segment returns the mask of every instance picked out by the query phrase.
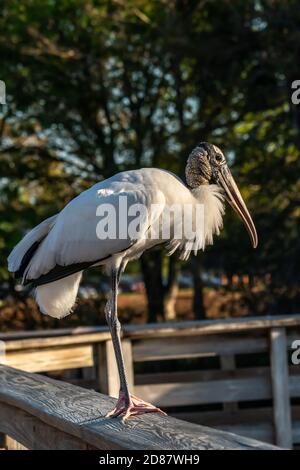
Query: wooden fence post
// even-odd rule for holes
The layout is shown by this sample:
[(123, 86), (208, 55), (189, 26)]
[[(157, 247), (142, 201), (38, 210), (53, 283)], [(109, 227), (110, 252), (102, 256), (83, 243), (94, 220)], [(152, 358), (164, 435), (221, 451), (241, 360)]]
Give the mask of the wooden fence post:
[(286, 332), (284, 328), (272, 328), (270, 332), (271, 346), (271, 373), (273, 397), (273, 415), (275, 430), (275, 441), (277, 445), (286, 448), (292, 448), (293, 442), (292, 435), (291, 412), (289, 390), (289, 379), (288, 368)]
[[(230, 354), (226, 355), (221, 355), (220, 357), (220, 361), (221, 369), (225, 371), (231, 371), (235, 370), (236, 366), (235, 361), (235, 355), (233, 354)], [(236, 402), (231, 402), (229, 403), (223, 403), (223, 407), (224, 411), (227, 411), (233, 413), (238, 411), (238, 403)]]
[[(101, 342), (98, 346), (98, 379), (100, 392), (104, 393), (113, 397), (118, 397), (119, 391), (119, 375), (114, 352), (112, 340), (108, 340), (104, 342)], [(129, 388), (133, 392), (134, 380), (132, 350), (131, 341), (126, 339), (122, 341), (122, 347)]]

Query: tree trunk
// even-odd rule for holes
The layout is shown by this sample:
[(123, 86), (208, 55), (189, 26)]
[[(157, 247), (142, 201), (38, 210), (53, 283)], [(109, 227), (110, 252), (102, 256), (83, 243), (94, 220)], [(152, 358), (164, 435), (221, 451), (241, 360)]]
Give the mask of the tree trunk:
[(148, 322), (155, 322), (164, 318), (164, 289), (162, 275), (162, 253), (161, 249), (154, 249), (150, 252), (146, 251), (142, 256), (140, 260), (145, 285), (148, 304)]
[(169, 263), (168, 282), (165, 290), (164, 301), (164, 317), (166, 321), (171, 321), (176, 319), (176, 315), (175, 306), (176, 301), (178, 292), (178, 276), (180, 269), (179, 263), (173, 255), (169, 259)]
[(191, 262), (192, 273), (193, 277), (194, 289), (193, 308), (194, 314), (195, 319), (200, 320), (206, 318), (206, 314), (204, 305), (203, 296), (203, 285), (201, 277), (201, 272), (202, 272), (200, 260), (194, 257)]
[(175, 305), (178, 289), (178, 282), (179, 264), (175, 257), (169, 257), (169, 268), (167, 285), (164, 287), (162, 270), (163, 264), (163, 253), (161, 248), (157, 248), (143, 254), (141, 258), (141, 265), (146, 291), (148, 307), (148, 321), (150, 322), (174, 320), (176, 318)]

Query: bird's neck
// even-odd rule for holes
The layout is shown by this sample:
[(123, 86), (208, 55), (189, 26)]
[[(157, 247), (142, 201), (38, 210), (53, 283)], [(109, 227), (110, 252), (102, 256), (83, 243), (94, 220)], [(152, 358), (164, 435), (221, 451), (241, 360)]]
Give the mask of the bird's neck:
[(197, 203), (203, 204), (204, 210), (204, 229), (205, 245), (213, 244), (213, 237), (215, 234), (218, 235), (223, 225), (223, 217), (225, 210), (224, 201), (224, 197), (221, 189), (217, 185), (209, 184), (205, 184), (191, 190), (193, 195), (197, 201)]

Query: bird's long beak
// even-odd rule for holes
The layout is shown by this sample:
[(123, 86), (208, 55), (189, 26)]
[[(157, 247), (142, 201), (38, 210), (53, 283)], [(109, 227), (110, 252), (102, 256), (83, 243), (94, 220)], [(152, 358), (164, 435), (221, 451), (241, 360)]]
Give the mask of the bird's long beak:
[(231, 173), (226, 164), (220, 168), (219, 173), (219, 177), (218, 181), (220, 185), (223, 189), (225, 193), (226, 198), (228, 202), (235, 211), (242, 219), (247, 229), (250, 236), (253, 247), (256, 248), (258, 244), (258, 238), (255, 226), (244, 201), (239, 190)]

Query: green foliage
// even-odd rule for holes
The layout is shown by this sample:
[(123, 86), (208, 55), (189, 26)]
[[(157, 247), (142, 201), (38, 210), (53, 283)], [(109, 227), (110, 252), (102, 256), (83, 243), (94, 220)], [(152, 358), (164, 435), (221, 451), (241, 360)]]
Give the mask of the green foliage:
[(8, 104), (2, 110), (0, 153), (0, 244), (1, 254), (0, 277), (6, 278), (5, 257), (24, 232), (42, 219), (56, 212), (72, 197), (92, 183), (117, 171), (142, 166), (159, 166), (183, 174), (186, 157), (195, 144), (202, 140), (213, 141), (227, 152), (233, 163), (234, 171), (256, 221), (260, 242), (258, 250), (253, 253), (241, 223), (231, 214), (226, 217), (224, 234), (203, 259), (207, 267), (217, 267), (229, 272), (271, 273), (277, 283), (287, 286), (299, 282), (299, 182), (300, 108), (291, 104), (291, 81), (299, 78), (299, 31), (300, 11), (295, 0), (287, 2), (264, 0), (206, 2), (194, 0), (161, 1), (147, 0), (124, 1), (102, 0), (32, 0), (25, 2), (5, 0), (0, 15), (0, 47), (1, 61), (0, 78), (6, 82)]

